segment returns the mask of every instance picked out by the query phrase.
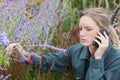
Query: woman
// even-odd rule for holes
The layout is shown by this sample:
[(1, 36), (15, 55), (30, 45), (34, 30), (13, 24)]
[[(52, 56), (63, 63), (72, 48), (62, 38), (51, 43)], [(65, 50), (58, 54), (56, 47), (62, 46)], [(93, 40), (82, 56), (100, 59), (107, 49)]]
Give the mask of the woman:
[[(49, 53), (45, 55), (42, 55), (40, 59), (33, 55), (31, 55), (23, 49), (21, 45), (17, 43), (13, 43), (11, 44), (6, 48), (7, 52), (12, 52), (14, 48), (14, 50), (28, 58), (27, 62), (33, 67), (31, 68), (37, 68), (44, 71), (48, 71), (49, 70), (53, 72), (59, 72), (64, 71), (69, 68), (68, 67), (72, 65), (72, 67), (75, 79), (78, 80), (120, 80), (120, 75), (119, 77), (120, 71), (120, 50), (117, 48), (120, 48), (120, 46), (118, 38), (113, 28), (110, 26), (108, 17), (106, 11), (102, 8), (90, 8), (82, 12), (81, 18), (79, 24), (79, 28), (80, 28), (79, 32), (80, 36), (80, 43), (77, 44), (73, 46), (69, 47), (65, 53), (59, 52), (55, 54)], [(105, 29), (108, 33), (109, 31), (109, 37), (108, 35), (104, 30), (103, 33), (98, 32), (102, 29)], [(96, 42), (98, 45), (97, 47), (92, 43)]]

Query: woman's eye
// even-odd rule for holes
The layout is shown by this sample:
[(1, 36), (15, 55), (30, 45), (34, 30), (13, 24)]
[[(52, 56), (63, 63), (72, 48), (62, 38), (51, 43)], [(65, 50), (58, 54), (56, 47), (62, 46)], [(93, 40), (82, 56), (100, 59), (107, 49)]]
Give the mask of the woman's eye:
[(86, 30), (91, 31), (93, 29), (88, 29)]

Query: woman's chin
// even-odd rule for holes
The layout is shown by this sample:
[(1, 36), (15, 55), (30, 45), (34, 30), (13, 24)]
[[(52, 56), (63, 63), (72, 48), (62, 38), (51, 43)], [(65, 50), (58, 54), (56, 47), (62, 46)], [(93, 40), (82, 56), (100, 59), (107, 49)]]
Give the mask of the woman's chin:
[(86, 43), (82, 43), (82, 42), (80, 43), (84, 46), (89, 46), (91, 44)]

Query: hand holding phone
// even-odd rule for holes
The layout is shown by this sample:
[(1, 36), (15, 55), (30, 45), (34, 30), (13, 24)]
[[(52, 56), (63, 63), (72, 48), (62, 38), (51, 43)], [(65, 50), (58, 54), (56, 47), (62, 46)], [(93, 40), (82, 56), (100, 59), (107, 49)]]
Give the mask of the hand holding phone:
[[(104, 32), (109, 36), (110, 33), (105, 29), (101, 29), (100, 32), (103, 36), (104, 35), (103, 32)], [(100, 46), (96, 43), (98, 42), (93, 41), (93, 45), (97, 47), (98, 47)], [(101, 42), (100, 39), (96, 38), (97, 40)]]

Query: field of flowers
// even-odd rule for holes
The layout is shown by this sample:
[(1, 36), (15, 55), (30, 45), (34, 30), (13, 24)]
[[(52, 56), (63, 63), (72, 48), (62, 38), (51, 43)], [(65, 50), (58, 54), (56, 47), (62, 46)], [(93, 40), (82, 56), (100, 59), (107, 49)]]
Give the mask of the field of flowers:
[(37, 70), (33, 70), (28, 66), (23, 63), (20, 62), (25, 60), (23, 58), (19, 60), (15, 60), (6, 56), (6, 52), (5, 50), (8, 45), (13, 42), (20, 43), (24, 48), (27, 51), (36, 53), (38, 55), (42, 55), (48, 52), (53, 51), (51, 52), (61, 51), (65, 51), (67, 47), (79, 42), (78, 28), (79, 16), (81, 12), (81, 11), (89, 7), (104, 7), (109, 13), (109, 17), (111, 21), (111, 23), (116, 30), (117, 33), (120, 34), (120, 1), (118, 0), (68, 0), (0, 0), (0, 80), (73, 80), (73, 78), (71, 68), (67, 71), (60, 73), (51, 73), (50, 71), (46, 72), (44, 72)]

